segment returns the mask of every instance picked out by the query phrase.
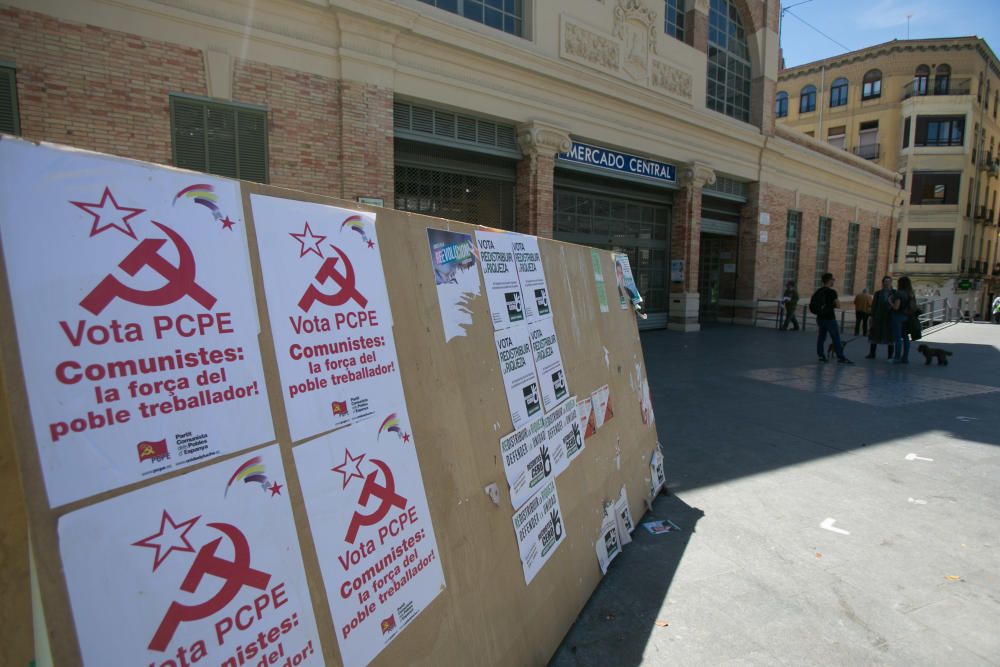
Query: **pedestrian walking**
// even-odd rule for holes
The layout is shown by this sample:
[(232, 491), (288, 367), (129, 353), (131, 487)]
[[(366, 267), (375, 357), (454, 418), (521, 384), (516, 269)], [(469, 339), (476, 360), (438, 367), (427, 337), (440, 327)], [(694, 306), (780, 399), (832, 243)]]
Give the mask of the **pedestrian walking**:
[(883, 276), (881, 289), (874, 294), (871, 311), (869, 334), (869, 354), (864, 358), (875, 359), (877, 345), (888, 345), (888, 353), (887, 358), (892, 359), (894, 352), (894, 340), (892, 335), (891, 318), (891, 300), (894, 294), (891, 277)]
[(910, 279), (906, 276), (902, 276), (898, 281), (896, 290), (891, 303), (892, 311), (891, 315), (892, 329), (895, 348), (893, 363), (902, 364), (907, 364), (910, 344), (909, 320), (916, 315), (916, 297), (912, 287)]
[(991, 307), (992, 316), (995, 324), (1000, 324), (1000, 294), (993, 301)]
[(799, 300), (799, 294), (795, 287), (795, 282), (791, 280), (787, 282), (782, 301), (783, 308), (782, 321), (780, 326), (781, 330), (787, 330), (790, 323), (795, 331), (800, 329), (796, 314), (797, 307)]
[(856, 295), (854, 300), (855, 310), (855, 316), (854, 337), (861, 335), (868, 337), (868, 323), (873, 300), (866, 287), (861, 294)]
[(830, 335), (838, 362), (844, 364), (852, 364), (852, 362), (844, 356), (835, 310), (840, 307), (837, 291), (833, 290), (834, 277), (830, 272), (822, 275), (822, 286), (815, 291), (810, 301), (810, 310), (816, 317), (818, 330), (816, 348), (819, 361), (823, 362), (827, 361), (824, 347), (827, 335)]

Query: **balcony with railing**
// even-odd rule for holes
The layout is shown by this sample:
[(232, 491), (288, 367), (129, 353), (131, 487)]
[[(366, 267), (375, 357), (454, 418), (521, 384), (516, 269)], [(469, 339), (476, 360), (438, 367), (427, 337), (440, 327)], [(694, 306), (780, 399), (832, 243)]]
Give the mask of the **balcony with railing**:
[(854, 154), (864, 159), (871, 160), (877, 160), (880, 155), (880, 144), (877, 143), (873, 144), (864, 144), (855, 146), (853, 150)]
[(972, 78), (953, 79), (949, 78), (931, 82), (914, 79), (904, 86), (903, 101), (912, 97), (933, 96), (950, 96), (971, 95)]

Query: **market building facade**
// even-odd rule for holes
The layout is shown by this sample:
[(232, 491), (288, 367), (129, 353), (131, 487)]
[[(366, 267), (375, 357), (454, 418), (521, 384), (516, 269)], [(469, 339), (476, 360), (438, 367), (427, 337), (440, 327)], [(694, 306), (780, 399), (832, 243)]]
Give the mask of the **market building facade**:
[(780, 71), (775, 106), (778, 123), (806, 133), (835, 148), (855, 154), (902, 176), (906, 192), (890, 259), (892, 275), (910, 275), (920, 297), (945, 297), (960, 310), (986, 317), (991, 301), (1000, 290), (1000, 251), (997, 198), (1000, 187), (1000, 160), (997, 143), (1000, 139), (1000, 63), (984, 40), (976, 37), (897, 40)]
[(777, 297), (790, 278), (807, 294), (826, 270), (836, 273), (844, 295), (872, 286), (889, 265), (901, 195), (897, 173), (774, 124), (774, 96), (778, 79), (777, 2), (760, 0), (483, 0), (271, 0), (204, 3), (187, 0), (23, 0), (0, 5), (0, 128), (28, 137), (477, 224), (627, 252), (650, 316), (642, 325), (693, 331), (715, 320), (750, 323), (757, 299)]

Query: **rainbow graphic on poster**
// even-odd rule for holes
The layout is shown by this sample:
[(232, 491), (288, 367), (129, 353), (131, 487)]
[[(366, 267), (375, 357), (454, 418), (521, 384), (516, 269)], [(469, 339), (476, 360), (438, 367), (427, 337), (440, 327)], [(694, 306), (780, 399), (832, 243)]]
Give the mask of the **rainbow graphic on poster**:
[(262, 459), (259, 455), (248, 460), (239, 467), (234, 473), (227, 484), (224, 496), (226, 496), (230, 488), (233, 484), (241, 481), (244, 483), (256, 482), (261, 484), (262, 489), (267, 490), (269, 486), (269, 482)]
[(214, 187), (209, 184), (194, 184), (179, 191), (174, 197), (173, 204), (182, 198), (191, 200), (195, 203), (205, 207), (211, 211), (214, 219), (218, 220), (222, 220), (222, 215), (217, 204), (218, 198), (214, 191)]
[(380, 439), (382, 432), (394, 432), (398, 437), (402, 438), (402, 434), (399, 421), (397, 417), (396, 413), (391, 413), (382, 423), (378, 432), (378, 436)]
[(368, 239), (362, 217), (358, 215), (352, 215), (344, 220), (341, 226), (341, 231), (347, 228), (357, 232), (368, 245), (369, 247), (373, 247), (373, 243)]

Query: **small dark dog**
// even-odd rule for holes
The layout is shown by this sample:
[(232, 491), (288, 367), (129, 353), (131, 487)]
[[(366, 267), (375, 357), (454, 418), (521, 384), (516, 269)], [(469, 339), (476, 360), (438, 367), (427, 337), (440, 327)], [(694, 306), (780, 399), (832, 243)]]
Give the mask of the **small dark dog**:
[[(835, 348), (834, 343), (830, 342), (827, 348), (827, 353), (826, 358), (831, 360), (835, 358)], [(857, 339), (857, 336), (849, 339), (842, 341), (842, 349), (846, 352), (847, 345), (853, 341)]]
[(921, 343), (916, 350), (925, 356), (926, 361), (925, 365), (931, 365), (932, 359), (936, 358), (938, 362), (938, 365), (948, 365), (947, 357), (952, 355), (952, 352), (938, 348), (933, 348)]

